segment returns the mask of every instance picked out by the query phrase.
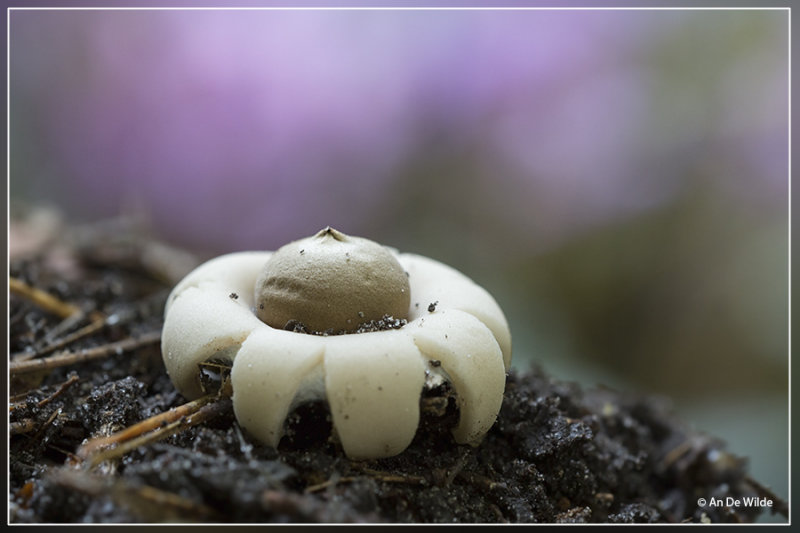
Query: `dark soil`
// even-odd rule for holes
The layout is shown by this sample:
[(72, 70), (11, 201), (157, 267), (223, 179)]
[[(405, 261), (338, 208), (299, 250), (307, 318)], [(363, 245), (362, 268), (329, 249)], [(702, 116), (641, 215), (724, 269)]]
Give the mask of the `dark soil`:
[[(92, 468), (76, 454), (86, 440), (107, 435), (185, 403), (164, 372), (158, 342), (149, 337), (160, 330), (164, 302), (186, 256), (135, 234), (115, 234), (93, 228), (74, 231), (10, 261), (10, 275), (82, 310), (71, 318), (60, 318), (29, 297), (11, 291), (9, 315), (11, 376), (9, 520), (13, 523), (268, 522), (287, 523), (310, 522), (749, 522), (757, 518), (760, 508), (697, 507), (697, 498), (767, 496), (784, 515), (785, 504), (747, 475), (746, 460), (730, 455), (719, 440), (696, 432), (674, 418), (664, 400), (554, 381), (538, 368), (509, 374), (502, 413), (480, 447), (456, 446), (448, 432), (459, 416), (447, 385), (427, 392), (421, 400), (424, 416), (414, 442), (401, 456), (361, 463), (348, 460), (332, 437), (327, 407), (322, 403), (304, 405), (289, 417), (287, 434), (277, 451), (259, 444), (238, 427), (227, 399), (212, 403), (215, 417)], [(106, 353), (98, 358), (35, 371), (19, 371), (21, 361), (84, 353), (87, 348)], [(52, 346), (100, 317), (104, 326), (53, 350)], [(103, 348), (124, 341), (133, 341), (125, 349)]]

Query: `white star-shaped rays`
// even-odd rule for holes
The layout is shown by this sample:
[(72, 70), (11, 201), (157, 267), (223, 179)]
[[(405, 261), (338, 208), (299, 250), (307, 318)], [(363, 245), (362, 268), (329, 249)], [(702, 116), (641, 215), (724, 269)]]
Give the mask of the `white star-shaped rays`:
[(178, 391), (190, 400), (203, 395), (198, 364), (217, 358), (232, 361), (231, 379), (234, 411), (239, 424), (263, 442), (276, 448), (282, 436), (286, 417), (298, 405), (311, 400), (328, 401), (334, 430), (346, 454), (353, 459), (370, 459), (400, 454), (414, 438), (420, 416), (420, 399), (427, 373), (433, 370), (450, 382), (456, 393), (460, 421), (452, 432), (457, 443), (477, 445), (493, 424), (502, 403), (506, 375), (511, 359), (511, 336), (505, 316), (491, 294), (463, 274), (437, 261), (414, 254), (394, 254), (409, 276), (411, 300), (407, 324), (398, 329), (323, 336), (276, 329), (260, 321), (255, 314), (254, 285), (260, 271), (273, 252), (243, 252), (220, 256), (198, 267), (175, 287), (167, 301), (162, 339), (162, 351), (167, 371)]

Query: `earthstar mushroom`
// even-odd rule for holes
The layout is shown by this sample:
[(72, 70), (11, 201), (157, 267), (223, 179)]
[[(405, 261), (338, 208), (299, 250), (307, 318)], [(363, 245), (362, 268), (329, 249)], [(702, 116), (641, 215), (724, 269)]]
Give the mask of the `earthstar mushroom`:
[[(276, 448), (283, 434), (286, 417), (296, 406), (319, 399), (328, 402), (334, 432), (347, 456), (353, 459), (368, 459), (398, 455), (411, 443), (419, 423), (420, 399), (426, 381), (447, 380), (455, 390), (460, 419), (452, 432), (456, 443), (478, 445), (494, 422), (501, 405), (511, 354), (510, 330), (502, 310), (488, 292), (457, 270), (426, 257), (397, 251), (362, 238), (348, 236), (327, 227), (315, 235), (288, 244), (274, 252), (241, 252), (220, 256), (199, 266), (176, 285), (167, 300), (161, 349), (168, 374), (180, 393), (191, 400), (203, 394), (199, 365), (209, 360), (230, 360), (234, 412), (239, 424), (260, 441)], [(385, 329), (362, 327), (379, 322), (389, 324)]]

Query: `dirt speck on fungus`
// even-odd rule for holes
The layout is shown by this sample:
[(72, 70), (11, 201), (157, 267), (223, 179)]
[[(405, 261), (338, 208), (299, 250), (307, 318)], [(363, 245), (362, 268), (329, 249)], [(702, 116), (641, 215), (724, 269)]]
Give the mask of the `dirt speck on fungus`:
[[(323, 401), (301, 406), (288, 416), (286, 433), (277, 450), (261, 445), (238, 426), (228, 400), (216, 400), (174, 420), (163, 420), (147, 431), (165, 431), (159, 439), (146, 441), (95, 465), (81, 454), (82, 446), (186, 405), (165, 373), (158, 343), (143, 344), (126, 351), (111, 350), (92, 359), (80, 359), (80, 353), (160, 331), (164, 302), (177, 277), (164, 274), (181, 251), (161, 246), (162, 263), (152, 259), (153, 240), (133, 230), (126, 234), (105, 232), (100, 228), (70, 228), (58, 244), (10, 261), (11, 276), (77, 307), (81, 314), (59, 317), (27, 294), (11, 291), (9, 317), (11, 356), (9, 470), (9, 518), (12, 523), (150, 523), (154, 522), (249, 523), (528, 523), (609, 523), (750, 522), (762, 511), (758, 508), (697, 507), (697, 495), (728, 497), (771, 496), (775, 511), (786, 514), (786, 504), (748, 475), (744, 459), (729, 454), (720, 440), (693, 430), (673, 416), (664, 400), (603, 389), (586, 389), (552, 379), (540, 368), (510, 372), (499, 417), (479, 447), (458, 446), (449, 432), (458, 421), (457, 395), (446, 382), (425, 392), (420, 399), (421, 423), (410, 448), (398, 456), (370, 461), (351, 461), (344, 455), (335, 438), (327, 405)], [(208, 387), (225, 388), (225, 364), (206, 367)], [(65, 363), (33, 371), (27, 361), (61, 357)], [(374, 328), (400, 327), (395, 321), (386, 318)]]

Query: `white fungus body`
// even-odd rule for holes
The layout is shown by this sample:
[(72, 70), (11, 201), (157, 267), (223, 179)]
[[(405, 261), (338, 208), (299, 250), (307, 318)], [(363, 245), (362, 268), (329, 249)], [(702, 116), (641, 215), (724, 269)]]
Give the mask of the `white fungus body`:
[(506, 375), (511, 359), (511, 338), (507, 322), (498, 304), (488, 292), (461, 273), (435, 260), (412, 254), (392, 253), (408, 275), (410, 294), (407, 324), (398, 329), (324, 336), (273, 328), (257, 318), (254, 285), (272, 252), (243, 252), (221, 256), (199, 266), (176, 286), (167, 300), (161, 348), (168, 373), (179, 392), (190, 399), (203, 395), (198, 364), (215, 359), (230, 359), (233, 408), (239, 424), (261, 441), (276, 448), (283, 434), (285, 419), (295, 406), (314, 400), (325, 400), (330, 408), (333, 428), (346, 454), (353, 459), (369, 459), (397, 455), (409, 445), (415, 435), (420, 415), (420, 398), (428, 373), (441, 370), (455, 390), (460, 419), (452, 432), (456, 443), (478, 445), (495, 420), (502, 402)]

